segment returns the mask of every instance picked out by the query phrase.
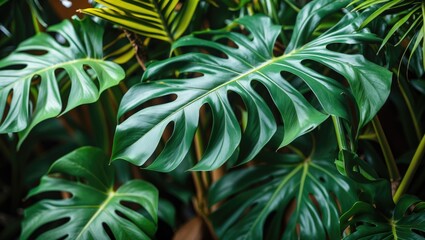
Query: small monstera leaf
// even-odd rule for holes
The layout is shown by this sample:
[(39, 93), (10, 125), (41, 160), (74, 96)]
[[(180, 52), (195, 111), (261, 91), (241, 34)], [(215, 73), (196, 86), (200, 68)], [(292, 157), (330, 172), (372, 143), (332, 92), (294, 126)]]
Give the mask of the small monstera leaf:
[[(332, 132), (327, 133), (321, 132), (326, 137), (315, 141), (321, 145), (312, 148), (314, 152), (306, 157), (290, 154), (268, 153), (257, 157), (260, 161), (258, 165), (235, 171), (226, 175), (210, 188), (208, 200), (210, 205), (220, 203), (218, 210), (210, 216), (215, 229), (220, 239), (305, 239), (339, 239), (340, 235), (339, 217), (344, 212), (348, 210), (357, 199), (357, 184), (350, 179), (339, 174), (334, 163), (335, 153), (333, 145), (325, 146), (321, 144), (330, 140)], [(309, 140), (306, 137), (303, 141)]]
[[(35, 125), (46, 119), (58, 116), (80, 105), (96, 101), (104, 90), (119, 83), (125, 76), (123, 69), (117, 64), (102, 59), (102, 46), (103, 28), (89, 19), (83, 20), (74, 20), (73, 24), (67, 20), (49, 28), (48, 32), (58, 35), (57, 39), (46, 33), (41, 33), (21, 43), (13, 53), (0, 61), (0, 120), (0, 133), (21, 132), (21, 141)], [(68, 99), (64, 93), (70, 87)]]
[(395, 239), (399, 240), (424, 239), (425, 235), (425, 203), (413, 196), (405, 195), (399, 200), (394, 209), (389, 214), (378, 209), (375, 206), (365, 202), (360, 201), (355, 203), (354, 206), (341, 217), (341, 229), (345, 230), (348, 226), (350, 234), (343, 239), (348, 240), (367, 239)]
[[(40, 185), (30, 191), (28, 197), (35, 199), (41, 195), (45, 197), (25, 210), (23, 224), (22, 239), (63, 239), (109, 239), (111, 233), (114, 239), (150, 239), (156, 232), (158, 204), (158, 194), (156, 188), (147, 182), (140, 180), (133, 180), (126, 183), (114, 191), (114, 175), (113, 168), (108, 165), (108, 159), (100, 149), (89, 147), (83, 147), (57, 160), (51, 167), (47, 175), (42, 177)], [(61, 192), (70, 196), (67, 198), (59, 198)]]
[[(196, 9), (199, 0), (190, 0), (182, 2), (178, 0), (94, 0), (104, 6), (106, 6), (101, 8), (91, 8), (80, 10), (81, 12), (101, 18), (135, 32), (144, 36), (154, 38), (172, 43), (182, 35), (188, 26)], [(179, 10), (175, 11), (178, 5)]]
[[(330, 114), (350, 120), (359, 114), (359, 119), (350, 122), (355, 126), (358, 121), (361, 126), (371, 119), (388, 97), (391, 83), (391, 73), (384, 68), (370, 62), (360, 55), (352, 55), (329, 50), (328, 46), (334, 44), (352, 44), (367, 40), (377, 40), (371, 33), (355, 32), (363, 17), (349, 14), (333, 28), (307, 43), (320, 19), (333, 12), (339, 10), (347, 1), (320, 0), (311, 2), (299, 14), (293, 37), (286, 53), (280, 56), (273, 56), (275, 41), (281, 30), (281, 26), (273, 25), (268, 17), (260, 15), (246, 17), (236, 20), (234, 25), (240, 24), (249, 32), (249, 36), (226, 30), (209, 31), (183, 38), (173, 44), (173, 48), (186, 47), (199, 47), (218, 52), (218, 56), (201, 52), (192, 52), (151, 64), (143, 75), (143, 82), (131, 88), (124, 97), (120, 106), (118, 117), (129, 117), (118, 125), (114, 140), (113, 159), (124, 159), (136, 165), (143, 165), (153, 154), (164, 131), (169, 124), (173, 124), (174, 130), (162, 151), (147, 168), (160, 171), (169, 171), (177, 167), (188, 153), (198, 124), (200, 108), (206, 104), (210, 107), (213, 118), (210, 140), (204, 154), (193, 170), (210, 170), (218, 167), (237, 152), (240, 145), (242, 163), (250, 160), (258, 153), (277, 131), (276, 123), (271, 108), (256, 90), (255, 86), (262, 85), (267, 89), (284, 122), (283, 132), (280, 147), (284, 146), (322, 123)], [(243, 133), (228, 97), (229, 92), (235, 93), (241, 97), (246, 108), (248, 117), (247, 126)], [(295, 76), (303, 81), (314, 94), (322, 108), (316, 109), (286, 77)], [(345, 78), (349, 86), (337, 79), (326, 76), (310, 67), (311, 60), (315, 65), (334, 70)], [(171, 95), (177, 97), (173, 101), (146, 107), (146, 102)], [(358, 114), (353, 114), (351, 110), (350, 99), (357, 108)], [(226, 46), (221, 42), (233, 42)], [(178, 71), (178, 78), (173, 76)]]

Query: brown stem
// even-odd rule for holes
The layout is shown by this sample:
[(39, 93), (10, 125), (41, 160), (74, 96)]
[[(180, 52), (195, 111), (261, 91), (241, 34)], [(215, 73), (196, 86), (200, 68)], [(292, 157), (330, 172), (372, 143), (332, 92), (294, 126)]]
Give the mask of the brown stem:
[(130, 30), (123, 29), (123, 30), (126, 35), (128, 39), (132, 45), (135, 51), (135, 55), (138, 62), (144, 71), (146, 70), (145, 62), (147, 61), (147, 55), (146, 48), (143, 44), (138, 35), (133, 32), (129, 31)]

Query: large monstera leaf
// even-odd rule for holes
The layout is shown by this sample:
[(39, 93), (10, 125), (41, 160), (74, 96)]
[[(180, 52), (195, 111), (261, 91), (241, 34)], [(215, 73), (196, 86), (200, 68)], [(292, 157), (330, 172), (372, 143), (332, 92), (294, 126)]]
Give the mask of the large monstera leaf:
[[(143, 75), (143, 82), (131, 88), (123, 99), (119, 111), (119, 117), (129, 117), (117, 126), (113, 150), (113, 159), (124, 159), (141, 166), (151, 157), (167, 125), (172, 123), (175, 129), (162, 151), (147, 168), (162, 171), (169, 171), (175, 168), (188, 154), (199, 121), (199, 109), (204, 105), (209, 105), (214, 120), (208, 145), (202, 158), (192, 170), (210, 170), (220, 166), (240, 148), (242, 163), (252, 159), (277, 131), (276, 123), (271, 108), (255, 89), (255, 85), (263, 85), (268, 91), (284, 122), (283, 132), (280, 147), (284, 146), (322, 123), (330, 114), (347, 119), (354, 125), (358, 122), (360, 127), (372, 118), (388, 97), (391, 83), (391, 75), (389, 71), (368, 61), (360, 55), (352, 55), (329, 50), (328, 46), (335, 44), (354, 44), (366, 40), (376, 40), (373, 34), (355, 31), (364, 17), (348, 14), (334, 27), (310, 42), (306, 42), (311, 36), (320, 19), (339, 9), (349, 1), (320, 0), (310, 3), (299, 14), (292, 39), (285, 54), (278, 56), (273, 56), (275, 41), (281, 30), (281, 26), (273, 25), (268, 17), (260, 15), (246, 17), (236, 20), (235, 24), (241, 25), (249, 32), (248, 36), (226, 30), (209, 31), (183, 38), (173, 44), (173, 48), (188, 47), (198, 47), (216, 51), (220, 56), (199, 52), (189, 53), (151, 64)], [(229, 92), (236, 93), (242, 98), (248, 114), (247, 128), (242, 132), (228, 97)], [(286, 77), (294, 75), (301, 79), (314, 94), (320, 104), (321, 111), (314, 107)], [(316, 65), (333, 70), (345, 78), (349, 87), (344, 86), (345, 82), (324, 75), (308, 66), (311, 61)], [(151, 100), (170, 95), (177, 96), (174, 101), (143, 108), (135, 113), (131, 111)], [(352, 113), (350, 101), (356, 106), (358, 113)], [(230, 45), (222, 45), (222, 41), (234, 43)], [(172, 76), (178, 71), (178, 78)]]
[[(102, 48), (103, 28), (89, 19), (83, 20), (74, 20), (73, 24), (67, 20), (53, 26), (47, 30), (53, 34), (59, 34), (57, 39), (46, 33), (41, 33), (21, 43), (13, 53), (0, 61), (0, 120), (0, 133), (21, 132), (21, 139), (25, 137), (36, 124), (46, 119), (58, 116), (82, 104), (94, 102), (98, 99), (102, 91), (119, 83), (125, 76), (123, 69), (117, 64), (102, 59)], [(64, 93), (70, 87), (68, 99)], [(64, 99), (60, 99), (62, 94)]]
[(360, 201), (355, 203), (352, 208), (341, 217), (341, 222), (342, 230), (343, 230), (350, 226), (350, 234), (343, 239), (348, 240), (367, 239), (395, 239), (399, 240), (424, 239), (425, 235), (425, 203), (416, 197), (408, 195), (404, 195), (399, 201), (391, 212), (390, 214), (383, 211), (368, 203)]
[(210, 206), (219, 203), (218, 210), (210, 216), (215, 229), (220, 239), (340, 239), (339, 215), (348, 210), (357, 199), (357, 192), (358, 186), (350, 179), (339, 174), (335, 167), (334, 160), (336, 155), (328, 139), (332, 139), (331, 132), (320, 132), (324, 138), (315, 141), (321, 145), (312, 148), (313, 152), (309, 155), (304, 157), (299, 155), (271, 153), (258, 155), (258, 165), (235, 171), (226, 175), (211, 187), (208, 198)]
[[(80, 10), (83, 13), (99, 17), (106, 20), (124, 27), (141, 35), (154, 38), (172, 43), (182, 35), (188, 26), (196, 9), (199, 0), (190, 0), (182, 2), (178, 0), (97, 0), (95, 1), (105, 6), (101, 8), (92, 8)], [(179, 11), (175, 10), (179, 7)]]
[[(28, 197), (36, 198), (41, 194), (45, 194), (43, 199), (26, 209), (24, 213), (23, 229), (21, 237), (23, 239), (64, 239), (109, 239), (108, 229), (115, 239), (150, 239), (156, 232), (158, 204), (158, 193), (155, 187), (143, 180), (133, 180), (126, 183), (114, 191), (114, 175), (113, 168), (108, 165), (108, 159), (100, 149), (89, 147), (83, 147), (57, 160), (51, 167), (47, 175), (42, 178), (40, 185), (30, 191)], [(69, 194), (69, 198), (58, 199), (57, 195), (63, 192)]]

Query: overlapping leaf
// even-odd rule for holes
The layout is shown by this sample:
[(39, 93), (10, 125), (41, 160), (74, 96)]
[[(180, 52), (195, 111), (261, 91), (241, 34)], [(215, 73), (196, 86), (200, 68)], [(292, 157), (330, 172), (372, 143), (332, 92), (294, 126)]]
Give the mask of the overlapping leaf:
[(369, 203), (361, 202), (356, 202), (351, 209), (344, 214), (341, 218), (341, 222), (342, 230), (350, 226), (350, 234), (343, 239), (349, 240), (366, 239), (396, 239), (401, 240), (420, 239), (424, 239), (425, 235), (425, 203), (413, 196), (405, 195), (399, 201), (390, 215), (388, 215)]
[(221, 202), (217, 211), (210, 216), (219, 239), (339, 239), (340, 234), (339, 215), (348, 210), (357, 199), (357, 186), (352, 180), (339, 174), (333, 162), (335, 156), (332, 152), (332, 145), (322, 145), (332, 139), (332, 132), (321, 132), (322, 139), (316, 141), (319, 145), (316, 153), (305, 158), (295, 155), (270, 154), (266, 156), (260, 156), (261, 161), (260, 165), (229, 173), (211, 187), (208, 200), (211, 205)]
[[(60, 35), (62, 44), (46, 33), (41, 33), (25, 41), (10, 55), (0, 61), (0, 120), (0, 133), (6, 133), (23, 131), (21, 135), (21, 139), (38, 123), (46, 119), (55, 117), (80, 105), (96, 101), (103, 90), (115, 85), (124, 78), (125, 73), (120, 66), (112, 62), (102, 60), (102, 44), (103, 28), (88, 19), (81, 21), (75, 19), (74, 24), (66, 20), (49, 28), (49, 32)], [(62, 89), (70, 86), (70, 93), (65, 105), (61, 100)], [(57, 70), (64, 70), (65, 74), (59, 74)]]
[[(348, 2), (341, 1), (319, 0), (307, 5), (299, 14), (292, 39), (285, 54), (273, 57), (273, 48), (281, 27), (272, 24), (269, 18), (259, 15), (238, 19), (236, 23), (242, 25), (249, 32), (249, 36), (225, 30), (211, 31), (182, 38), (174, 44), (172, 48), (187, 47), (202, 47), (220, 52), (224, 57), (198, 52), (192, 52), (155, 63), (149, 66), (143, 77), (144, 82), (131, 88), (123, 99), (119, 111), (119, 118), (150, 100), (169, 95), (177, 96), (174, 101), (144, 108), (131, 115), (117, 127), (113, 150), (113, 159), (124, 159), (141, 166), (150, 158), (157, 146), (163, 132), (168, 124), (173, 123), (174, 131), (161, 153), (148, 168), (161, 171), (169, 171), (175, 168), (189, 152), (194, 134), (198, 126), (199, 110), (205, 104), (209, 105), (214, 119), (208, 145), (201, 160), (193, 169), (198, 170), (211, 170), (221, 165), (240, 148), (242, 163), (251, 160), (278, 130), (271, 108), (255, 89), (256, 84), (264, 85), (275, 104), (284, 123), (283, 132), (280, 146), (284, 146), (322, 123), (330, 114), (350, 120), (356, 119), (356, 114), (351, 111), (350, 100), (357, 108), (359, 119), (352, 121), (355, 126), (357, 121), (361, 127), (374, 116), (385, 101), (390, 91), (391, 75), (389, 71), (368, 61), (360, 55), (351, 55), (329, 50), (328, 46), (332, 44), (352, 44), (367, 40), (377, 40), (371, 33), (355, 32), (363, 17), (349, 14), (334, 27), (317, 38), (307, 43), (320, 19), (339, 9)], [(229, 92), (236, 93), (242, 98), (248, 114), (247, 128), (242, 132), (228, 97)], [(286, 80), (287, 75), (296, 75), (311, 89), (324, 111), (320, 111), (307, 101), (303, 94)], [(312, 61), (317, 65), (329, 68), (343, 76), (348, 83), (349, 87), (344, 86), (344, 82), (321, 74), (308, 66), (304, 61)], [(222, 40), (234, 42), (234, 47), (222, 44)], [(172, 77), (176, 70), (179, 74), (179, 79)], [(188, 78), (180, 78), (186, 74)]]
[[(36, 237), (34, 234), (38, 233), (38, 239), (109, 239), (107, 228), (116, 239), (150, 239), (156, 231), (158, 204), (158, 192), (151, 184), (141, 180), (133, 180), (114, 190), (114, 175), (113, 168), (107, 164), (108, 160), (104, 153), (99, 149), (91, 147), (83, 147), (57, 160), (51, 167), (47, 175), (42, 178), (39, 186), (31, 190), (28, 197), (33, 197), (44, 193), (45, 198), (26, 209), (24, 213), (25, 217), (23, 223), (22, 239), (30, 239)], [(70, 198), (58, 199), (45, 197), (54, 194), (65, 192), (70, 194)], [(132, 209), (131, 204), (142, 206), (142, 211), (138, 212), (136, 208)], [(58, 174), (62, 174), (63, 178), (58, 178)]]
[[(106, 7), (100, 8), (92, 8), (80, 10), (83, 13), (99, 17), (130, 30), (145, 36), (158, 39), (172, 43), (182, 35), (188, 26), (196, 9), (199, 0), (190, 0), (183, 2), (179, 2), (179, 0), (95, 0)], [(177, 11), (177, 5), (180, 10)]]

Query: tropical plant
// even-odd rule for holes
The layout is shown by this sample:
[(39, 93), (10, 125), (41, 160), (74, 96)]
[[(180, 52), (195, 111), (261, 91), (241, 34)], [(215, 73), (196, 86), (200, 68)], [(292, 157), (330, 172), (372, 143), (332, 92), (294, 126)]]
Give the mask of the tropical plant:
[[(424, 168), (425, 138), (423, 131), (425, 115), (425, 89), (423, 55), (423, 3), (417, 1), (281, 0), (240, 1), (198, 0), (96, 0), (92, 8), (82, 7), (70, 21), (54, 14), (55, 4), (23, 1), (0, 1), (0, 10), (18, 14), (14, 17), (1, 17), (0, 30), (6, 36), (0, 40), (0, 148), (2, 176), (0, 180), (0, 238), (43, 239), (362, 239), (420, 239), (425, 238), (424, 175), (416, 171)], [(66, 7), (78, 8), (73, 2), (63, 1)]]

